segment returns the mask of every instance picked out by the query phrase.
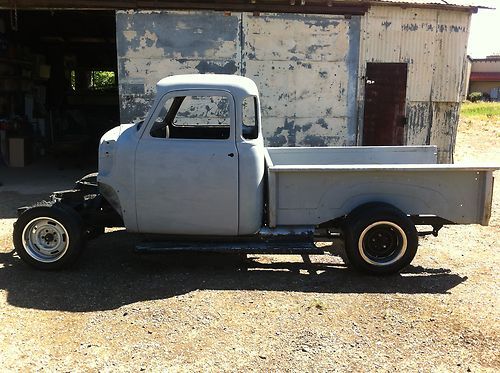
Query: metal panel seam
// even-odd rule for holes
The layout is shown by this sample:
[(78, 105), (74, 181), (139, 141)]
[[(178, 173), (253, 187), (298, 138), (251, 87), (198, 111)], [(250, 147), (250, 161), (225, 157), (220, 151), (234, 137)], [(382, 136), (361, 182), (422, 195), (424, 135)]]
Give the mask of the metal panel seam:
[(358, 127), (357, 120), (357, 115), (358, 111), (357, 104), (358, 102), (357, 97), (358, 75), (360, 51), (361, 20), (359, 16), (353, 16), (349, 23), (349, 29), (348, 33), (349, 37), (349, 47), (347, 57), (348, 78), (347, 97), (347, 111), (348, 115), (347, 124), (348, 145), (352, 145), (356, 144)]
[(480, 217), (478, 217), (481, 221), (481, 225), (487, 226), (491, 217), (491, 210), (493, 199), (493, 195), (494, 179), (492, 171), (485, 171), (482, 179), (483, 183), (482, 184), (482, 200), (478, 201), (478, 205), (483, 207), (482, 213)]

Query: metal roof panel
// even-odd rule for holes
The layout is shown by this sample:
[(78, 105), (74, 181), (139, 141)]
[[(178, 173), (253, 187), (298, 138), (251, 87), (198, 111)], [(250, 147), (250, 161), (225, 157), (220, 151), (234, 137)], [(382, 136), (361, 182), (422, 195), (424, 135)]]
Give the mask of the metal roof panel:
[(400, 4), (415, 5), (431, 5), (453, 7), (474, 8), (495, 9), (495, 5), (498, 5), (498, 1), (492, 0), (371, 0), (370, 2), (371, 4), (380, 3)]

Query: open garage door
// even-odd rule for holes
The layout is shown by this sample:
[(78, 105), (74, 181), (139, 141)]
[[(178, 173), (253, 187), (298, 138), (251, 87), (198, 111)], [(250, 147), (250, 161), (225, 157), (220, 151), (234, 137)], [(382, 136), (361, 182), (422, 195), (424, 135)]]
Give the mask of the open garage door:
[(58, 168), (83, 168), (96, 169), (98, 141), (103, 133), (119, 123), (119, 105), (118, 96), (115, 21), (115, 11), (55, 10), (2, 10), (0, 14), (0, 74), (2, 78), (0, 84), (0, 120), (2, 164), (17, 168), (45, 158), (44, 164)]

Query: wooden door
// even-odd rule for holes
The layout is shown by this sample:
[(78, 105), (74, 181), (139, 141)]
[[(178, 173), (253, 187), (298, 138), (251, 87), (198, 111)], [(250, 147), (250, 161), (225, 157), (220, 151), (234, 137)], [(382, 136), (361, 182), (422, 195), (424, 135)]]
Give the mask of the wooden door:
[(363, 130), (362, 144), (367, 146), (400, 145), (404, 145), (406, 120), (405, 115), (405, 102), (407, 79), (407, 63), (367, 63), (365, 86), (364, 121)]

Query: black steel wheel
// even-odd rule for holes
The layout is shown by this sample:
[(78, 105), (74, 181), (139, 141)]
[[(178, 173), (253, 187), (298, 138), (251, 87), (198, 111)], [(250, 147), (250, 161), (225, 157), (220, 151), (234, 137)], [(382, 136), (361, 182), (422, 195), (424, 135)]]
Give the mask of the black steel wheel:
[(418, 245), (418, 234), (412, 221), (402, 212), (393, 206), (383, 203), (370, 203), (357, 208), (347, 217), (344, 231), (346, 255), (350, 264), (356, 269), (373, 274), (388, 274), (397, 272), (408, 265), (415, 257)]

